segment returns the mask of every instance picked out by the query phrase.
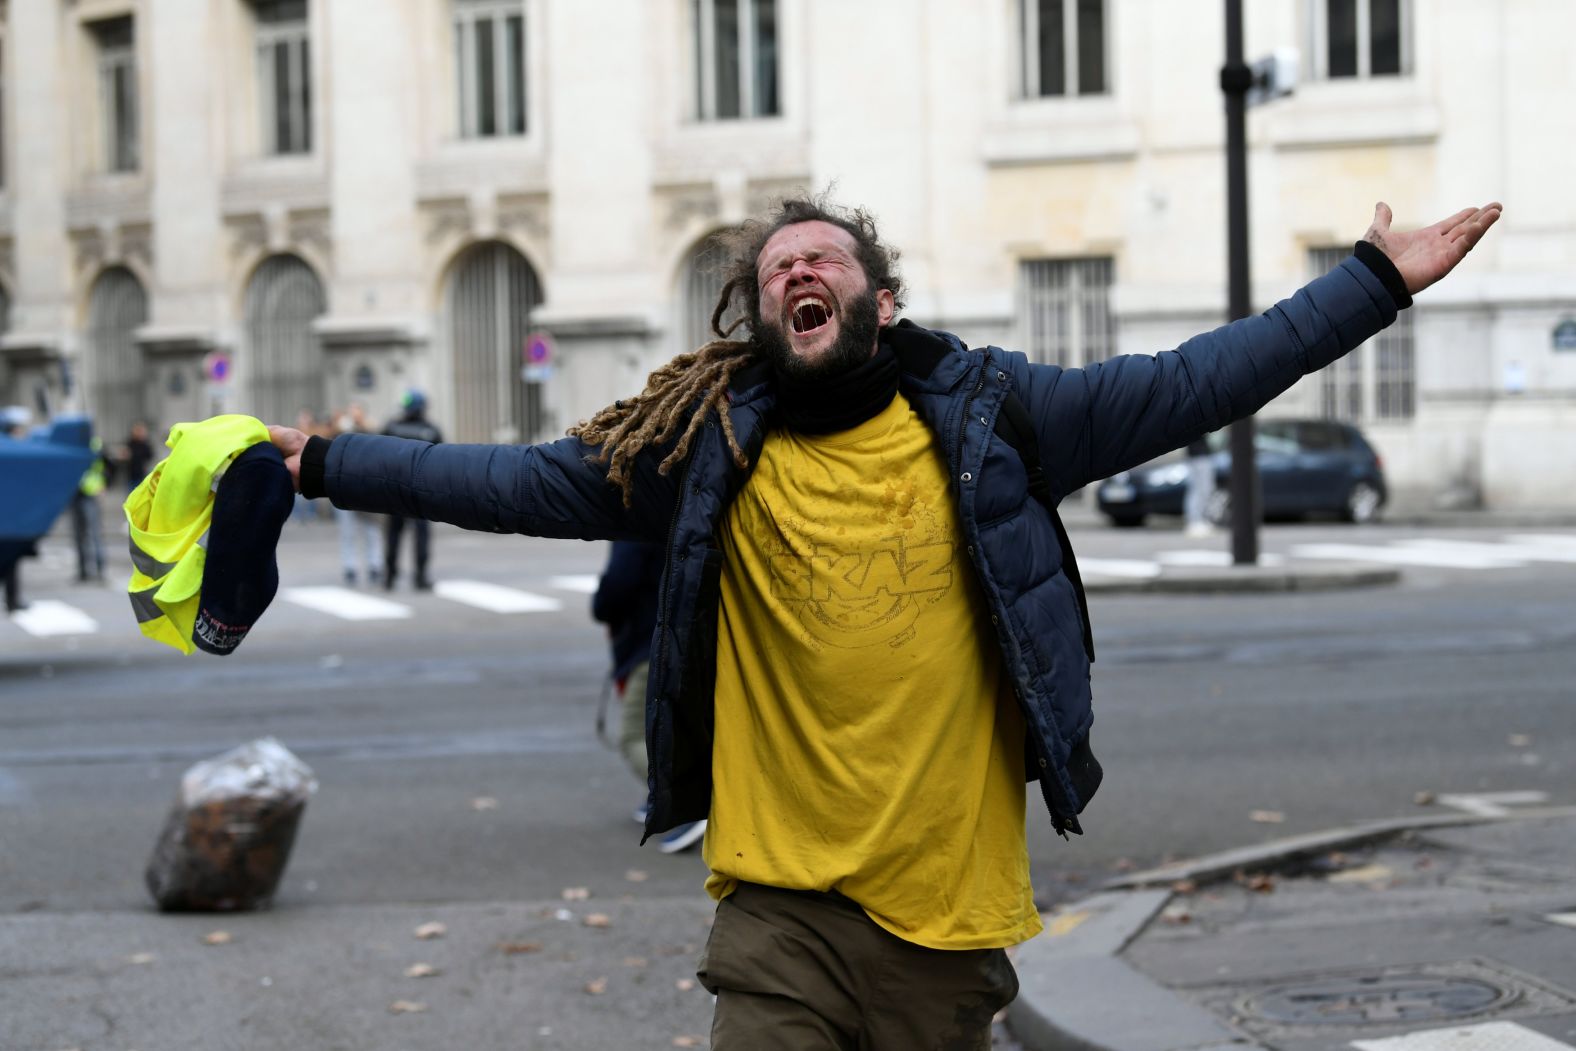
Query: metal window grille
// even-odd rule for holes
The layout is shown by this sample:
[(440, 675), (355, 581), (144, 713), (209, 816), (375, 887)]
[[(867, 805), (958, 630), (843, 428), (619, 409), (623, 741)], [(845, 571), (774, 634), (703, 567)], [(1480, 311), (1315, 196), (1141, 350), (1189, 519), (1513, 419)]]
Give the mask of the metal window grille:
[(89, 407), (99, 435), (125, 435), (135, 421), (147, 418), (143, 354), (135, 339), (135, 332), (148, 318), (147, 294), (138, 279), (128, 270), (118, 267), (104, 271), (94, 283), (89, 298), (86, 349), (86, 361), (91, 399)]
[(325, 365), (320, 345), (312, 329), (312, 322), (327, 310), (323, 286), (310, 266), (295, 256), (281, 255), (267, 258), (253, 275), (245, 296), (245, 326), (251, 414), (267, 420), (293, 420), (302, 409), (318, 414), (323, 410)]
[(1024, 261), (1020, 271), (1020, 313), (1023, 348), (1032, 361), (1069, 367), (1081, 367), (1113, 356), (1116, 345), (1116, 325), (1110, 309), (1110, 290), (1114, 280), (1114, 261), (1109, 257), (1080, 259)]
[(1310, 51), (1315, 63), (1314, 76), (1327, 79), (1358, 78), (1409, 74), (1412, 68), (1413, 0), (1309, 0)]
[(778, 20), (776, 0), (692, 0), (696, 79), (696, 113), (700, 121), (776, 116), (780, 113)]
[(527, 130), (525, 48), (525, 20), (520, 0), (456, 0), (453, 18), (460, 134), (467, 138), (524, 135)]
[(1022, 93), (1025, 98), (1105, 94), (1109, 92), (1108, 71), (1109, 59), (1106, 0), (1019, 0), (1022, 68)]
[(255, 6), (257, 16), (256, 55), (262, 138), (265, 152), (276, 154), (310, 153), (312, 146), (311, 46), (306, 0), (258, 0)]
[[(1319, 412), (1326, 418), (1354, 422), (1376, 419), (1410, 419), (1415, 415), (1416, 391), (1413, 318), (1410, 310), (1401, 314), (1395, 323), (1372, 340), (1358, 347), (1319, 373)], [(1310, 277), (1321, 276), (1339, 264), (1349, 252), (1344, 248), (1316, 248), (1309, 251)]]
[[(712, 237), (707, 237), (690, 253), (681, 271), (678, 333), (680, 353), (692, 351), (717, 338), (711, 327), (711, 320), (724, 284), (722, 270), (729, 258), (723, 247)], [(743, 313), (735, 304), (723, 317), (723, 329)]]
[(112, 172), (133, 172), (139, 168), (139, 118), (133, 21), (129, 16), (95, 24), (92, 31), (98, 46), (97, 61), (102, 162), (105, 170)]
[(522, 376), (523, 352), (531, 327), (532, 310), (543, 301), (536, 273), (520, 253), (500, 242), (490, 242), (471, 247), (454, 267), (447, 286), (445, 312), (453, 366), (456, 417), (451, 428), (460, 442), (531, 442), (543, 438), (548, 424), (543, 383), (526, 381)]

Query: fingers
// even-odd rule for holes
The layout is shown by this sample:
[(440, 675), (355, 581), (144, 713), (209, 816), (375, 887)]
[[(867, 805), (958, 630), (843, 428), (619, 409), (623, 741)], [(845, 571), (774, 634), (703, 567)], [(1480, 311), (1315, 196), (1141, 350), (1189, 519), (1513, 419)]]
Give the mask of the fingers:
[(1393, 212), (1385, 202), (1381, 201), (1376, 204), (1373, 222), (1373, 228), (1380, 233), (1387, 232), (1393, 220)]
[(1447, 234), (1448, 238), (1454, 243), (1464, 241), (1466, 249), (1475, 244), (1492, 225), (1498, 221), (1503, 209), (1497, 202), (1475, 210), (1472, 215)]

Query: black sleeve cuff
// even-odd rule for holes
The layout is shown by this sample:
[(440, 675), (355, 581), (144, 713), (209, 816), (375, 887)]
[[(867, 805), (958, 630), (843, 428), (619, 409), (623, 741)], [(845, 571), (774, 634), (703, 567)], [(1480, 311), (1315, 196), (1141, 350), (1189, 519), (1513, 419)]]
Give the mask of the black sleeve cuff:
[(1401, 275), (1392, 262), (1381, 249), (1367, 241), (1358, 241), (1354, 247), (1354, 256), (1362, 263), (1367, 266), (1382, 283), (1395, 301), (1398, 309), (1406, 309), (1412, 305), (1412, 298)]
[(299, 491), (304, 498), (313, 499), (324, 496), (324, 485), (326, 462), (330, 441), (320, 436), (312, 436), (308, 441), (301, 453), (299, 472)]

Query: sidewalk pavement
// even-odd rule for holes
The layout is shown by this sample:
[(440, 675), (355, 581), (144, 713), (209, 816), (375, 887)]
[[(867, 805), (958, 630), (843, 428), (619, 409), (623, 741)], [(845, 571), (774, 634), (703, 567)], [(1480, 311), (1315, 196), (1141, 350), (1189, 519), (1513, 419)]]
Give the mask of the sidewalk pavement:
[(1354, 1048), (1360, 1051), (1569, 1051), (1576, 1042), (1576, 808), (1516, 811), (1488, 805), (1504, 817), (1459, 815), (1412, 821), (1384, 822), (1295, 839), (1120, 878), (1100, 893), (1046, 915), (1046, 933), (1023, 947), (1016, 958), (1022, 989), (1009, 1014), (1013, 1032), (1031, 1051), (1325, 1051)]

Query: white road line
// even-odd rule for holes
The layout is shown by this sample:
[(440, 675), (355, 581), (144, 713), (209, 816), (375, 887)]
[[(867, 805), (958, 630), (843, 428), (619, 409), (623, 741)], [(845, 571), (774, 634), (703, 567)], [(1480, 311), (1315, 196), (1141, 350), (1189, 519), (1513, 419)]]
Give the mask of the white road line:
[(1516, 559), (1469, 552), (1430, 548), (1365, 546), (1352, 544), (1322, 543), (1297, 545), (1291, 548), (1291, 555), (1298, 558), (1373, 562), (1398, 565), (1481, 570), (1523, 568), (1527, 563)]
[(1461, 810), (1468, 813), (1485, 817), (1504, 817), (1510, 814), (1509, 805), (1533, 805), (1546, 803), (1550, 797), (1545, 792), (1530, 790), (1471, 794), (1441, 794), (1436, 798), (1439, 804)]
[(1543, 917), (1545, 921), (1558, 925), (1576, 929), (1576, 912), (1566, 912), (1560, 913), (1547, 914)]
[(496, 613), (556, 612), (563, 608), (562, 602), (553, 598), (484, 582), (465, 580), (444, 580), (435, 584), (435, 592), (439, 597)]
[(1083, 575), (1144, 579), (1156, 577), (1161, 574), (1161, 566), (1157, 562), (1123, 559), (1078, 558), (1078, 564)]
[(340, 587), (299, 587), (283, 589), (280, 596), (294, 604), (352, 621), (406, 619), (413, 615), (412, 609), (404, 605)]
[(1511, 534), (1504, 537), (1507, 542), (1519, 544), (1530, 544), (1536, 546), (1567, 550), (1576, 548), (1576, 534)]
[(600, 578), (594, 574), (552, 576), (549, 581), (551, 586), (558, 589), (590, 595), (596, 592)]
[(30, 634), (39, 637), (91, 634), (100, 630), (97, 621), (81, 610), (62, 602), (48, 599), (31, 600), (27, 608), (10, 614), (12, 622)]
[(1576, 1051), (1568, 1044), (1560, 1042), (1515, 1023), (1502, 1021), (1413, 1032), (1401, 1036), (1352, 1042), (1352, 1046), (1360, 1051)]
[[(1161, 552), (1156, 557), (1157, 561), (1163, 565), (1183, 567), (1228, 567), (1233, 564), (1232, 553), (1222, 550), (1189, 549)], [(1283, 565), (1286, 559), (1279, 554), (1261, 553), (1258, 562), (1260, 566), (1271, 567)]]
[(1397, 541), (1401, 545), (1422, 550), (1437, 550), (1493, 558), (1500, 558), (1531, 562), (1550, 562), (1576, 564), (1576, 546), (1562, 547), (1553, 545), (1529, 543), (1491, 543), (1431, 538), (1414, 538)]

